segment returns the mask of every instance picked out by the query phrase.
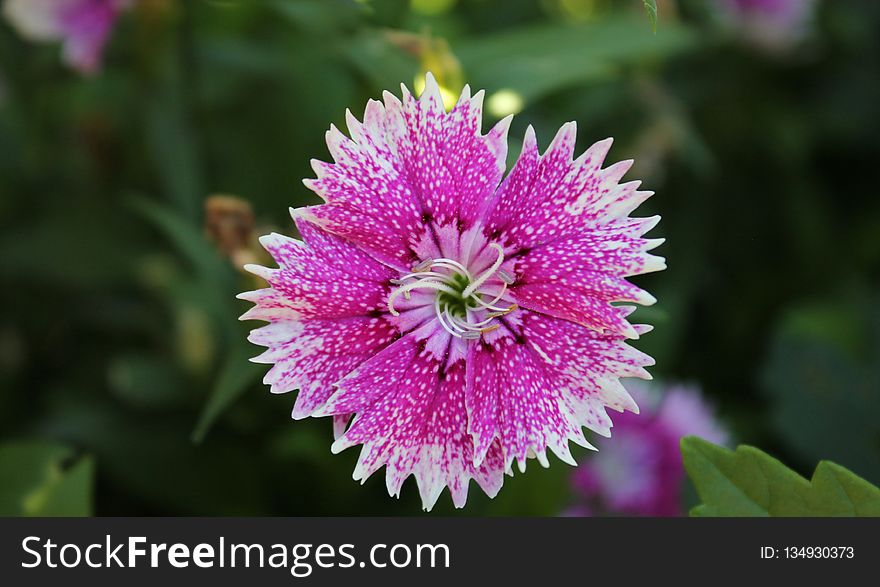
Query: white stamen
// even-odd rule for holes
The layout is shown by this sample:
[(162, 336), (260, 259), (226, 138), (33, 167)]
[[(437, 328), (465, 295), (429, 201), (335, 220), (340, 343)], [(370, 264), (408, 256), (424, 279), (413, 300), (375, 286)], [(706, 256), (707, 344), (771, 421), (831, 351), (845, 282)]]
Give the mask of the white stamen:
[(489, 314), (485, 320), (475, 323), (467, 322), (459, 318), (452, 316), (450, 317), (453, 322), (462, 329), (480, 331), (483, 329), (481, 327), (489, 323), (502, 314)]
[(426, 277), (434, 277), (445, 283), (451, 283), (450, 275), (432, 271), (426, 270), (425, 271), (413, 272), (403, 276), (397, 280), (392, 280), (392, 284), (396, 282), (401, 285), (408, 279), (418, 279)]
[[(389, 281), (399, 287), (391, 293), (387, 301), (389, 312), (394, 316), (401, 315), (394, 306), (395, 301), (400, 295), (409, 301), (412, 291), (419, 289), (430, 289), (438, 292), (434, 299), (434, 308), (437, 320), (441, 327), (452, 336), (469, 340), (479, 339), (482, 335), (500, 328), (500, 324), (492, 324), (493, 320), (518, 309), (515, 304), (504, 307), (497, 306), (504, 296), (509, 286), (515, 282), (514, 276), (500, 268), (504, 261), (504, 250), (500, 245), (493, 243), (488, 246), (498, 252), (495, 262), (475, 279), (468, 269), (457, 261), (445, 258), (427, 259), (413, 266), (412, 272)], [(494, 294), (477, 291), (494, 275), (501, 281), (501, 289)], [(473, 317), (472, 311), (486, 312), (481, 321)], [(462, 277), (466, 280), (467, 286), (459, 292)], [(455, 310), (464, 310), (464, 317), (455, 316)], [(448, 294), (452, 299), (441, 300), (440, 293)], [(483, 296), (492, 296), (491, 301), (485, 302)]]
[(501, 290), (495, 297), (492, 301), (487, 303), (483, 301), (479, 294), (472, 296), (477, 304), (486, 309), (493, 309), (497, 311), (504, 311), (504, 308), (497, 308), (493, 305), (500, 301), (506, 291), (507, 287), (507, 283), (504, 283)]
[(394, 307), (394, 300), (401, 295), (407, 295), (413, 290), (421, 288), (433, 289), (439, 291), (445, 292), (457, 297), (460, 295), (456, 290), (443, 283), (429, 279), (412, 282), (403, 286), (394, 291), (389, 297), (387, 304), (390, 312), (393, 316), (398, 316), (399, 312)]
[(449, 259), (445, 258), (441, 258), (433, 261), (431, 266), (444, 266), (448, 268), (460, 271), (470, 280), (472, 276), (469, 270), (460, 263), (456, 261)]
[(447, 325), (443, 317), (443, 313), (440, 308), (440, 298), (438, 295), (435, 299), (435, 311), (437, 319), (440, 324), (447, 332), (456, 337), (461, 337), (461, 334), (455, 330), (453, 330), (451, 326)]
[(448, 306), (444, 306), (443, 315), (451, 327), (455, 330), (459, 332), (465, 332), (468, 327), (461, 325), (457, 318), (454, 317), (451, 313)]
[(498, 252), (498, 257), (495, 262), (474, 281), (469, 284), (462, 293), (462, 297), (466, 299), (469, 297), (484, 283), (495, 273), (504, 261), (504, 252), (502, 247), (496, 243), (492, 243), (488, 246), (497, 250)]

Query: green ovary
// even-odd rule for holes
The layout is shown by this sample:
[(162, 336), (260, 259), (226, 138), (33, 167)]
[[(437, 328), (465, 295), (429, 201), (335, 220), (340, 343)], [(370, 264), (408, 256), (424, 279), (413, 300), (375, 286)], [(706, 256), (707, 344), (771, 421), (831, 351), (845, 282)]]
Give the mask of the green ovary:
[(461, 274), (455, 274), (450, 276), (450, 282), (447, 284), (458, 293), (456, 295), (446, 292), (438, 292), (438, 298), (441, 309), (448, 308), (451, 315), (457, 318), (466, 318), (466, 310), (475, 308), (478, 305), (472, 296), (465, 300), (462, 295), (464, 291), (470, 283), (467, 277)]

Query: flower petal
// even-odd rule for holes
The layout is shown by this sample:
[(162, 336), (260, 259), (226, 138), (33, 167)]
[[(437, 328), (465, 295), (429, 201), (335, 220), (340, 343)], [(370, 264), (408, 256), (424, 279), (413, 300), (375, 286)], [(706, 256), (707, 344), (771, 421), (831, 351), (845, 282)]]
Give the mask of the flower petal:
[(651, 378), (643, 367), (654, 363), (651, 358), (625, 344), (622, 336), (602, 334), (569, 321), (521, 310), (519, 326), (508, 323), (507, 336), (488, 337), (473, 346), (469, 358), (467, 403), (470, 431), (474, 438), (477, 457), (496, 439), (500, 439), (505, 458), (505, 469), (516, 459), (522, 471), (528, 457), (535, 455), (542, 464), (547, 464), (546, 451), (548, 447), (565, 462), (574, 463), (568, 448), (569, 441), (591, 448), (582, 433), (582, 426), (606, 436), (610, 434), (611, 423), (604, 408), (639, 410), (619, 381), (620, 376)]
[(465, 87), (455, 107), (447, 115), (437, 84), (432, 75), (427, 74), (425, 90), (417, 101), (404, 87), (401, 111), (407, 132), (398, 143), (414, 187), (424, 205), (425, 211), (441, 225), (458, 220), (466, 229), (471, 226), (492, 196), (504, 173), (507, 149), (506, 135), (511, 118), (504, 119), (485, 136), (480, 134), (481, 126), (483, 91), (471, 98), (469, 87)]
[(528, 250), (516, 259), (514, 267), (516, 282), (510, 292), (518, 304), (526, 308), (573, 321), (596, 330), (616, 332), (634, 338), (638, 336), (618, 307), (611, 306), (610, 302), (633, 302), (649, 306), (657, 300), (647, 292), (627, 281), (624, 277), (665, 268), (665, 260), (646, 252), (661, 243), (661, 239), (645, 239), (640, 236), (655, 225), (659, 217), (644, 219), (613, 220), (607, 224), (562, 237)]
[(488, 232), (503, 235), (512, 244), (520, 248), (531, 248), (583, 230), (590, 230), (611, 221), (624, 218), (653, 192), (637, 191), (639, 182), (617, 183), (633, 162), (624, 161), (602, 169), (601, 165), (611, 145), (612, 139), (606, 139), (593, 145), (577, 161), (572, 161), (576, 135), (576, 125), (572, 122), (562, 126), (544, 155), (539, 154), (533, 128), (528, 128), (520, 156), (512, 171), (502, 184), (486, 220)]
[[(524, 312), (522, 319), (522, 336), (534, 350), (540, 354), (548, 367), (564, 376), (567, 395), (574, 406), (587, 402), (609, 407), (618, 411), (629, 410), (637, 413), (639, 408), (618, 380), (622, 377), (652, 378), (644, 368), (655, 364), (652, 358), (628, 345), (622, 335), (601, 333), (566, 320), (532, 312)], [(590, 422), (582, 421), (583, 425), (607, 436), (608, 429), (605, 425), (593, 426)], [(646, 330), (637, 324), (636, 329), (642, 333)]]
[(447, 362), (429, 350), (427, 341), (418, 342), (416, 335), (409, 335), (392, 344), (339, 383), (339, 390), (327, 403), (321, 413), (337, 415), (356, 411), (355, 418), (348, 430), (333, 445), (334, 453), (358, 444), (363, 445), (354, 475), (355, 479), (364, 480), (383, 465), (387, 465), (386, 484), (390, 495), (399, 495), (402, 484), (409, 475), (415, 475), (425, 510), (431, 509), (445, 486), (449, 487), (455, 505), (460, 508), (465, 504), (469, 480), (473, 477), (490, 496), (496, 495), (502, 483), (503, 473), (500, 444), (496, 443), (487, 448), (485, 457), (475, 466), (472, 441), (467, 432), (467, 414), (465, 408), (465, 369), (463, 361)]
[(520, 336), (497, 337), (491, 344), (483, 340), (473, 344), (468, 361), (468, 384), (466, 398), (468, 429), (474, 440), (477, 461), (499, 439), (504, 456), (505, 470), (509, 469), (514, 459), (518, 462), (520, 470), (524, 471), (527, 458), (535, 456), (544, 467), (549, 464), (546, 455), (548, 446), (560, 459), (575, 465), (568, 446), (569, 439), (583, 446), (590, 446), (574, 418), (575, 413), (563, 394), (563, 379), (560, 374), (545, 369), (544, 360)]
[(641, 236), (656, 225), (660, 218), (655, 216), (648, 218), (618, 220), (557, 239), (531, 249), (517, 259), (517, 272), (525, 282), (540, 282), (555, 274), (592, 270), (612, 276), (626, 277), (665, 269), (665, 260), (646, 252), (663, 243), (662, 239), (646, 239)]
[(524, 308), (571, 321), (599, 332), (609, 332), (622, 334), (629, 338), (638, 338), (638, 333), (626, 319), (629, 312), (625, 307), (611, 306), (604, 297), (608, 295), (604, 292), (598, 293), (585, 291), (572, 287), (564, 287), (554, 281), (534, 284), (524, 284), (512, 289), (511, 295), (518, 305)]
[[(265, 303), (275, 307), (283, 306), (301, 318), (320, 318), (325, 319), (367, 315), (384, 308), (390, 287), (389, 280), (394, 273), (355, 246), (337, 237), (324, 233), (300, 219), (298, 225), (306, 241), (305, 243), (277, 234), (262, 237), (260, 241), (280, 266), (277, 270), (250, 264), (244, 268), (268, 281), (273, 293), (252, 298), (259, 304)], [(257, 317), (253, 311), (248, 317)], [(259, 314), (266, 317), (272, 314)]]
[(274, 364), (262, 381), (271, 386), (271, 393), (284, 393), (299, 388), (299, 392), (292, 414), (295, 419), (307, 417), (324, 404), (333, 392), (332, 385), (398, 337), (396, 328), (382, 318), (364, 317), (352, 317), (330, 320), (278, 321), (252, 331), (248, 341), (269, 348), (252, 361), (259, 363)]
[(349, 243), (300, 220), (297, 224), (305, 242), (274, 234), (262, 237), (261, 242), (279, 265), (278, 270), (249, 265), (249, 270), (265, 278), (271, 287), (238, 295), (256, 304), (241, 319), (257, 319), (269, 321), (269, 325), (253, 330), (249, 338), (250, 342), (269, 348), (255, 362), (274, 364), (263, 380), (274, 393), (283, 393), (300, 388), (292, 414), (295, 419), (309, 416), (328, 399), (333, 390), (332, 385), (397, 337), (397, 328), (390, 322), (373, 314), (385, 305), (389, 279), (392, 271)]
[(411, 249), (431, 222), (442, 225), (457, 221), (466, 226), (473, 225), (492, 196), (503, 175), (507, 149), (506, 136), (509, 120), (502, 121), (486, 135), (481, 134), (482, 91), (472, 98), (467, 87), (451, 113), (445, 111), (436, 82), (429, 73), (422, 98), (416, 99), (403, 87), (403, 101), (387, 92), (383, 103), (370, 100), (361, 123), (349, 114), (347, 118), (352, 138), (347, 138), (333, 126), (328, 133), (327, 142), (335, 163), (312, 162), (318, 178), (304, 182), (327, 203), (298, 212), (327, 230), (358, 244), (382, 261), (399, 269), (409, 266), (414, 259)]

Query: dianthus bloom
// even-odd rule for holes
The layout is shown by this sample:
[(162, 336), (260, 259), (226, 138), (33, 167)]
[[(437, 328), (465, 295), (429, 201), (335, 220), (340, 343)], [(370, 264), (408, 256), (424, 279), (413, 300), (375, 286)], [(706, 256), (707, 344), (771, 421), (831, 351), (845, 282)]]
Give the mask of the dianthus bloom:
[(774, 51), (784, 50), (801, 40), (807, 32), (815, 9), (816, 0), (717, 0), (723, 17), (730, 26), (739, 30), (746, 40), (761, 48)]
[(24, 38), (36, 41), (63, 41), (63, 51), (64, 61), (73, 68), (83, 73), (90, 74), (96, 72), (100, 67), (104, 47), (122, 10), (130, 4), (132, 0), (6, 0), (4, 7), (5, 16)]
[(444, 487), (449, 487), (455, 506), (463, 507), (471, 477), (492, 497), (515, 460), (522, 472), (529, 457), (548, 467), (547, 449), (574, 465), (568, 441), (589, 447), (582, 426), (607, 435), (612, 427), (604, 408), (638, 410), (618, 379), (623, 376), (650, 377), (644, 368), (654, 361), (625, 343), (650, 329), (626, 321), (634, 306), (613, 306), (610, 302), (654, 303), (654, 297), (624, 280), (626, 276), (665, 268), (663, 259), (645, 252), (660, 242), (641, 238), (660, 218), (631, 219), (627, 215), (652, 193), (638, 190), (640, 182), (618, 183), (633, 161), (601, 167), (612, 140), (599, 141), (573, 162), (575, 124), (565, 124), (541, 156), (533, 130), (528, 128), (519, 160), (503, 182), (510, 117), (481, 135), (482, 91), (472, 97), (467, 87), (447, 114), (434, 78), (429, 74), (420, 100), (403, 88), (402, 100), (386, 92), (383, 102), (369, 101), (362, 122), (347, 112), (350, 139), (332, 126), (326, 139), (335, 163), (312, 161), (317, 178), (305, 181), (326, 203), (291, 211), (303, 242), (275, 234), (260, 239), (279, 268), (246, 267), (267, 281), (270, 287), (239, 296), (256, 304), (241, 318), (267, 320), (270, 324), (252, 332), (250, 340), (269, 349), (254, 361), (274, 364), (264, 380), (276, 394), (299, 389), (292, 417), (334, 416), (336, 437), (332, 452), (362, 444), (354, 479), (363, 480), (385, 464), (388, 491), (397, 496), (406, 477), (414, 474), (426, 510), (432, 507)]
[(681, 490), (685, 475), (679, 446), (680, 438), (689, 435), (694, 435), (716, 443), (724, 443), (728, 435), (716, 419), (697, 388), (683, 385), (673, 385), (663, 389), (642, 385), (631, 385), (630, 391), (642, 409), (640, 416), (625, 414), (615, 420), (613, 440), (575, 470), (572, 478), (574, 489), (581, 502), (568, 512), (573, 515), (589, 515), (596, 512), (650, 516), (673, 516), (682, 514)]

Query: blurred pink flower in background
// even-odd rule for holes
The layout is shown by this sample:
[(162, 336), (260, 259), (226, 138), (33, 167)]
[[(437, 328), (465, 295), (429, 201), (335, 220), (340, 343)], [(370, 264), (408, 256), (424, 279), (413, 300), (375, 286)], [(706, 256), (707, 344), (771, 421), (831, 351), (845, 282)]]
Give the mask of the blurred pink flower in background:
[(655, 384), (634, 381), (626, 386), (640, 407), (641, 414), (623, 413), (615, 419), (612, 442), (600, 443), (598, 451), (576, 469), (572, 478), (573, 490), (579, 501), (565, 513), (570, 516), (582, 516), (598, 514), (615, 514), (653, 516), (674, 516), (683, 514), (681, 492), (685, 474), (679, 448), (679, 441), (683, 436), (694, 435), (716, 443), (725, 443), (727, 434), (696, 387), (683, 385), (672, 385), (662, 388)]
[(747, 41), (763, 49), (773, 51), (784, 51), (803, 39), (807, 33), (816, 8), (817, 0), (716, 0), (723, 18), (729, 26), (738, 30)]
[(63, 41), (63, 61), (81, 73), (92, 74), (100, 69), (104, 47), (121, 12), (131, 4), (134, 0), (6, 0), (3, 7), (4, 16), (24, 38), (34, 41)]

